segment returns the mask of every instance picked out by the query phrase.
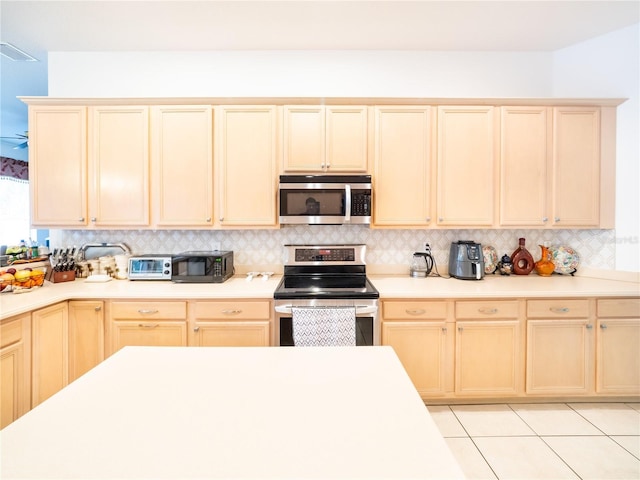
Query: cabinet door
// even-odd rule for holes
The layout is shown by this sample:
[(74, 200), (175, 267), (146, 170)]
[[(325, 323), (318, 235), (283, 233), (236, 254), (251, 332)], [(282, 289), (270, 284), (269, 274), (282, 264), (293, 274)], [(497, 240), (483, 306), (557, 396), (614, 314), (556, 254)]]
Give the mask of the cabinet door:
[(326, 106), (326, 148), (325, 169), (329, 172), (366, 172), (368, 161), (368, 112), (366, 106)]
[(494, 210), (497, 187), (496, 175), (497, 169), (496, 126), (497, 118), (494, 107), (474, 106), (467, 107), (459, 106), (438, 106), (437, 183), (437, 207), (438, 225), (449, 226), (492, 226), (494, 222)]
[(149, 117), (148, 106), (102, 106), (90, 108), (89, 117), (89, 163), (90, 221), (93, 226), (147, 226), (149, 222)]
[(36, 406), (57, 392), (68, 384), (68, 345), (69, 341), (68, 328), (68, 310), (67, 303), (63, 302), (43, 309), (37, 310), (32, 313), (32, 407)]
[(457, 321), (456, 326), (456, 348), (455, 391), (456, 395), (500, 396), (509, 395), (515, 395), (521, 393), (521, 371), (520, 326), (518, 321)]
[(70, 301), (68, 305), (69, 311), (69, 382), (73, 381), (91, 369), (104, 360), (104, 347), (105, 343), (104, 332), (104, 310), (102, 301)]
[(284, 158), (284, 170), (292, 172), (299, 171), (313, 171), (320, 172), (325, 170), (325, 112), (323, 106), (304, 106), (284, 106), (284, 146), (283, 150)]
[(0, 329), (0, 430), (18, 418), (30, 409), (30, 372), (31, 368), (30, 355), (30, 333), (31, 317), (29, 313), (14, 318), (3, 320)]
[(56, 227), (66, 226), (75, 228), (87, 226), (87, 107), (43, 106), (29, 106), (29, 177), (31, 201), (31, 224), (35, 226)]
[(622, 394), (631, 394), (638, 395), (640, 391), (640, 318), (609, 318), (598, 320), (597, 339), (596, 343), (597, 347), (596, 382), (597, 393)]
[(588, 319), (550, 319), (548, 320), (528, 320), (526, 383), (526, 393), (531, 394), (564, 395), (562, 394), (587, 394), (590, 387), (590, 344), (591, 326)]
[(501, 107), (500, 197), (500, 226), (545, 226), (548, 221), (548, 181), (550, 153), (550, 121), (547, 107)]
[(274, 227), (277, 223), (277, 130), (276, 106), (230, 106), (217, 108), (217, 130), (216, 166), (219, 179), (219, 193), (218, 218), (221, 226), (238, 227)]
[(166, 227), (188, 226), (193, 227), (207, 227), (213, 225), (213, 145), (212, 106), (159, 106), (152, 109), (152, 148), (153, 224)]
[(382, 325), (382, 344), (392, 346), (412, 381), (416, 389), (421, 396), (429, 396), (444, 395), (446, 391), (446, 339), (447, 327), (445, 321), (385, 321)]
[(596, 107), (554, 107), (553, 165), (552, 167), (553, 225), (562, 228), (573, 226), (599, 226), (600, 184), (600, 110)]
[(158, 322), (150, 321), (115, 321), (113, 324), (113, 330), (112, 334), (113, 342), (113, 353), (125, 346), (187, 346), (187, 330), (186, 321), (162, 321)]
[(270, 342), (270, 336), (269, 321), (238, 321), (224, 322), (197, 322), (194, 329), (196, 346), (269, 346)]
[(375, 148), (373, 169), (374, 197), (373, 220), (374, 226), (426, 226), (431, 222), (430, 151), (430, 107), (375, 107)]

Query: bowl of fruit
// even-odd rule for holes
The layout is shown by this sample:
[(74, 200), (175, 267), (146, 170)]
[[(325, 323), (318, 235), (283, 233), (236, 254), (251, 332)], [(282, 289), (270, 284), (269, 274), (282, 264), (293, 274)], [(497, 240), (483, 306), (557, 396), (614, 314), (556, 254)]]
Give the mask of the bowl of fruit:
[(43, 285), (44, 283), (46, 270), (43, 268), (26, 268), (18, 270), (12, 267), (0, 270), (0, 292), (4, 293), (6, 292), (21, 293)]

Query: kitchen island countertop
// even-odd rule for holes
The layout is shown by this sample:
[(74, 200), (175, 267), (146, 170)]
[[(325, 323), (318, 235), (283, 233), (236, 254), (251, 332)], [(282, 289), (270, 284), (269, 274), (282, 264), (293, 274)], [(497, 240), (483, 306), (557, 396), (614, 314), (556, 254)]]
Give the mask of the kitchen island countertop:
[(109, 478), (200, 479), (432, 479), (465, 478), (461, 470), (391, 347), (259, 348), (126, 347), (1, 431), (0, 475), (3, 479), (28, 478), (105, 479)]
[[(560, 276), (542, 277), (532, 274), (527, 276), (510, 276), (490, 275), (480, 281), (464, 280), (442, 277), (412, 278), (407, 275), (369, 275), (371, 282), (379, 290), (381, 299), (398, 299), (403, 298), (428, 299), (534, 298), (601, 297), (640, 297), (640, 283), (635, 282), (580, 276)], [(266, 282), (257, 277), (247, 283), (245, 276), (237, 275), (221, 284), (177, 284), (165, 281), (139, 281), (115, 280), (104, 283), (90, 283), (83, 279), (57, 284), (45, 282), (45, 286), (24, 294), (0, 293), (0, 320), (66, 300), (101, 299), (210, 300), (217, 299), (273, 299), (273, 293), (282, 277), (278, 275), (271, 276)]]

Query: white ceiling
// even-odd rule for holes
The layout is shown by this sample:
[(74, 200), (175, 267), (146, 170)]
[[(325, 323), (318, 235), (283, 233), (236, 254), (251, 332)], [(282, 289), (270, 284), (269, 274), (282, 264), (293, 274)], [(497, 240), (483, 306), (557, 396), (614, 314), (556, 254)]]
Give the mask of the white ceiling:
[(493, 51), (553, 51), (640, 22), (640, 1), (607, 0), (603, 1), (517, 1), (371, 1), (367, 0), (345, 1), (281, 1), (261, 0), (195, 1), (185, 0), (163, 1), (146, 0), (140, 1), (50, 1), (0, 0), (0, 40), (12, 44), (42, 61), (34, 63), (18, 63), (2, 58), (1, 69), (2, 79), (0, 136), (6, 136), (26, 131), (26, 107), (15, 100), (16, 96), (47, 95), (46, 53), (50, 51), (278, 50), (299, 49)]

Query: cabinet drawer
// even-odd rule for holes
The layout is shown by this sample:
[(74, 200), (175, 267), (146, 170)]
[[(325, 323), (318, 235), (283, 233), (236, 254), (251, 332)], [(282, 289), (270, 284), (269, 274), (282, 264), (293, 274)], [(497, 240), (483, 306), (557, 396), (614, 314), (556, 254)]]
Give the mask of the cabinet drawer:
[(559, 299), (555, 300), (531, 300), (527, 302), (527, 318), (583, 318), (589, 316), (589, 301), (585, 299), (583, 300), (576, 300)]
[(8, 321), (3, 322), (0, 328), (0, 348), (19, 342), (22, 338), (22, 322), (24, 317), (18, 317)]
[(498, 301), (462, 301), (456, 302), (456, 319), (518, 319), (519, 303), (516, 299), (512, 301), (504, 300)]
[(636, 298), (627, 298), (625, 299), (602, 299), (597, 301), (597, 313), (598, 317), (636, 318), (640, 318), (640, 299)]
[(151, 319), (155, 320), (164, 319), (186, 319), (186, 302), (111, 302), (111, 317), (114, 319), (134, 319), (147, 320)]
[(244, 301), (213, 301), (211, 302), (197, 302), (194, 307), (196, 319), (221, 319), (225, 320), (234, 319), (269, 319), (271, 311), (270, 301), (256, 301), (252, 302)]
[(447, 302), (405, 301), (384, 301), (382, 309), (383, 311), (383, 317), (385, 320), (396, 319), (445, 319), (447, 316)]

